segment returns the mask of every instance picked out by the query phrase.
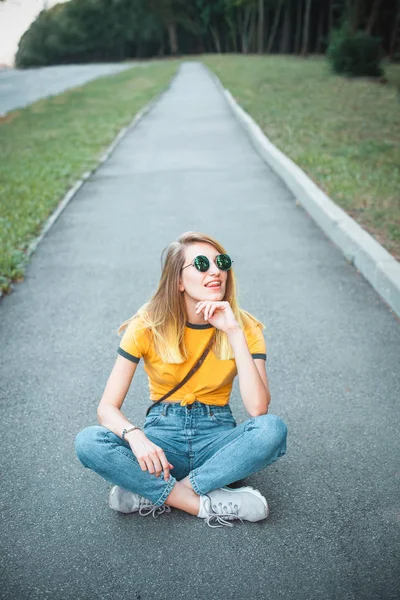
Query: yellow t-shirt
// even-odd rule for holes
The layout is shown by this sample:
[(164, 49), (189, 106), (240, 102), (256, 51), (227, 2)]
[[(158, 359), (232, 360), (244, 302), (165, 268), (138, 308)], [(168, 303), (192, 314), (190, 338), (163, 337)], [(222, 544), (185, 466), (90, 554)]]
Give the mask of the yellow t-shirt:
[[(187, 323), (185, 329), (185, 342), (189, 352), (189, 358), (181, 364), (171, 364), (163, 363), (155, 351), (151, 331), (147, 329), (138, 330), (136, 343), (132, 334), (138, 327), (141, 319), (134, 319), (128, 326), (123, 335), (117, 352), (128, 360), (137, 363), (143, 358), (145, 371), (148, 376), (150, 399), (156, 401), (172, 389), (184, 378), (203, 352), (215, 329), (211, 324), (195, 324)], [(192, 403), (196, 400), (205, 404), (222, 406), (228, 404), (234, 379), (237, 374), (236, 363), (234, 359), (226, 360), (219, 360), (211, 350), (197, 372), (190, 378), (188, 382), (173, 394), (167, 398), (166, 402), (179, 402), (184, 406)], [(246, 339), (250, 352), (254, 358), (260, 358), (266, 360), (266, 345), (262, 329), (255, 323), (244, 330)]]

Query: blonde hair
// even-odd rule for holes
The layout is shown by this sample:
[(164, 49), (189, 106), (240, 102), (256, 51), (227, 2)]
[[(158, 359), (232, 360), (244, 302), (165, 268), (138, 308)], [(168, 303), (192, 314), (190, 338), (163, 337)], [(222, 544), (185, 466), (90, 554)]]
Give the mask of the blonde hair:
[[(156, 291), (149, 301), (142, 305), (134, 315), (119, 326), (118, 333), (122, 333), (133, 320), (138, 319), (138, 329), (148, 329), (152, 333), (155, 350), (163, 362), (178, 364), (187, 360), (188, 356), (184, 341), (184, 335), (187, 318), (186, 306), (183, 294), (179, 289), (179, 278), (185, 259), (184, 247), (197, 242), (210, 243), (220, 254), (225, 254), (226, 250), (217, 240), (203, 233), (189, 231), (181, 235), (177, 240), (172, 242), (163, 250), (161, 258), (162, 266), (162, 272), (160, 281)], [(264, 330), (264, 324), (249, 313), (238, 306), (237, 295), (237, 287), (234, 273), (232, 267), (227, 273), (227, 280), (224, 301), (228, 301), (237, 321), (242, 328), (255, 325)], [(223, 332), (217, 329), (216, 336), (212, 349), (217, 358), (223, 360), (234, 359), (234, 354), (227, 335)]]

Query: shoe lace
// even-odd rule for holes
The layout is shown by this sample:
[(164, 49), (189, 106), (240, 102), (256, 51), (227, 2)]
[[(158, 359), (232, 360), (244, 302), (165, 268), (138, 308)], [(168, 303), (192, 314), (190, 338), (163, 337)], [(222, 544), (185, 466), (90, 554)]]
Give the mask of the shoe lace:
[(142, 498), (140, 505), (139, 511), (138, 511), (141, 516), (147, 516), (151, 514), (155, 519), (161, 514), (165, 512), (170, 513), (171, 509), (168, 505), (164, 504), (160, 506), (155, 505), (150, 501), (145, 498)]
[[(233, 527), (233, 525), (230, 521), (235, 520), (239, 520), (243, 523), (242, 517), (239, 517), (238, 512), (239, 508), (237, 504), (233, 505), (230, 501), (228, 505), (224, 505), (220, 502), (217, 504), (211, 504), (211, 508), (212, 512), (203, 520), (208, 526), (213, 528), (218, 527), (226, 526)], [(212, 524), (211, 521), (214, 521), (220, 524)]]

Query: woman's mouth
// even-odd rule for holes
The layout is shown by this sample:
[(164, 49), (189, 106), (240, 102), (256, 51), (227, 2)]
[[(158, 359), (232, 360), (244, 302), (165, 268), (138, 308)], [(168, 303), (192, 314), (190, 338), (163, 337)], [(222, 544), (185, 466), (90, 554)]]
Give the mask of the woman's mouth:
[(209, 289), (220, 289), (222, 284), (220, 283), (222, 282), (210, 282), (204, 286), (208, 288)]

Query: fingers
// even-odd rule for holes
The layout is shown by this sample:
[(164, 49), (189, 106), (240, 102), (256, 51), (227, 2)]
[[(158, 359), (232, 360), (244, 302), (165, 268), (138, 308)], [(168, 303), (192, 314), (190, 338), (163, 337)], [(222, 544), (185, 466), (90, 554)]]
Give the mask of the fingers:
[(150, 452), (149, 456), (146, 462), (147, 462), (149, 472), (156, 475), (157, 477), (161, 475), (162, 469), (161, 463), (158, 456), (157, 451), (153, 450), (155, 451)]
[(205, 302), (199, 302), (196, 307), (196, 314), (200, 312), (202, 309), (203, 311), (204, 305), (203, 307), (204, 303)]
[(164, 479), (167, 480), (169, 479), (170, 475), (170, 469), (169, 464), (170, 464), (167, 460), (164, 453), (162, 452), (161, 456), (160, 454), (160, 459), (161, 461), (164, 474)]
[(226, 307), (229, 303), (226, 301), (219, 301), (217, 302), (213, 301), (199, 301), (196, 306), (196, 314), (203, 311), (204, 315), (204, 319), (207, 320), (212, 316), (217, 309), (221, 310), (225, 310)]
[(150, 474), (155, 474), (158, 478), (164, 471), (164, 479), (168, 480), (170, 476), (170, 470), (174, 468), (174, 467), (167, 459), (162, 449), (160, 448), (153, 451), (142, 457), (138, 458), (138, 461), (141, 468), (144, 471), (148, 470)]
[(205, 320), (205, 314), (204, 307), (198, 307), (196, 310), (196, 314), (197, 314), (203, 311), (204, 318)]
[(145, 462), (144, 458), (137, 457), (138, 462), (142, 470), (142, 471), (146, 471), (148, 467), (147, 466), (146, 462)]
[(204, 312), (204, 320), (208, 320), (208, 316), (210, 308), (210, 306), (208, 303), (205, 307)]
[(214, 314), (215, 311), (219, 309), (219, 310), (223, 310), (225, 308), (224, 307), (222, 303), (211, 303), (206, 306), (206, 307), (204, 311), (204, 316), (205, 320), (209, 320)]
[(210, 311), (214, 312), (214, 311), (219, 303), (208, 301), (202, 301), (197, 304), (196, 313), (196, 314), (202, 311), (203, 311), (204, 316), (204, 320), (208, 320), (210, 317)]

